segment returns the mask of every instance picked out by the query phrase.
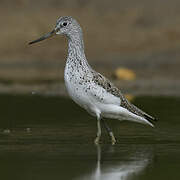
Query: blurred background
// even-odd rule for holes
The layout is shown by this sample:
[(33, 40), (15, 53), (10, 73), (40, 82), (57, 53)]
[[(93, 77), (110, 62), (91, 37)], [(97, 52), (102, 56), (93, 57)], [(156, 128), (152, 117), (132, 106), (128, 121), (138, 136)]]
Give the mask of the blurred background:
[[(53, 179), (78, 180), (91, 179), (102, 180), (109, 179), (114, 180), (118, 179), (149, 180), (156, 179), (161, 180), (180, 179), (179, 167), (180, 161), (180, 125), (179, 121), (180, 91), (180, 0), (174, 0), (60, 0), (0, 0), (0, 110), (1, 114), (0, 119), (0, 179), (19, 180), (44, 180)], [(109, 138), (103, 128), (101, 146), (94, 146), (94, 139), (96, 135), (96, 119), (90, 115), (66, 97), (67, 93), (64, 84), (64, 70), (67, 54), (67, 39), (62, 36), (56, 36), (33, 45), (27, 45), (30, 41), (34, 40), (51, 31), (55, 26), (57, 18), (63, 16), (73, 16), (79, 22), (83, 29), (86, 55), (90, 65), (97, 71), (109, 78), (116, 86), (120, 88), (127, 98), (144, 111), (158, 119), (154, 129), (140, 124), (107, 119), (117, 139), (117, 146), (112, 146)]]
[(10, 1), (0, 0), (0, 22), (1, 20), (0, 37), (1, 41), (0, 46), (1, 51), (0, 56), (0, 93), (24, 93), (56, 94), (67, 95), (63, 83), (63, 71), (65, 64), (67, 53), (67, 40), (62, 36), (57, 36), (29, 47), (28, 42), (33, 40), (50, 31), (54, 28), (57, 19), (61, 16), (72, 16), (77, 19), (83, 29), (86, 55), (91, 66), (114, 82), (124, 92), (137, 95), (180, 95), (180, 29), (180, 1), (176, 0), (135, 0), (137, 1), (127, 0), (112, 1), (106, 0), (32, 0), (16, 0)]

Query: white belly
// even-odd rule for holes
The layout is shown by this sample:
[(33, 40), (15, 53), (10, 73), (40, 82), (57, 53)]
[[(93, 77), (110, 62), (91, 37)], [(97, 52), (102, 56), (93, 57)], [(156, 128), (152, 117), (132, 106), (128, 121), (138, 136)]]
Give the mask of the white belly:
[(120, 105), (120, 99), (108, 93), (101, 87), (92, 82), (93, 81), (87, 82), (82, 82), (80, 77), (78, 76), (77, 76), (74, 78), (73, 78), (69, 76), (65, 72), (65, 83), (68, 93), (73, 100), (79, 105), (85, 109), (92, 115), (97, 116), (98, 113), (99, 115), (105, 111), (107, 106), (106, 105), (114, 104), (119, 105)]
[(124, 108), (120, 106), (120, 98), (116, 97), (113, 95), (107, 92), (101, 87), (95, 84), (91, 81), (88, 83), (81, 83), (81, 78), (78, 79), (79, 76), (76, 76), (75, 80), (71, 79), (66, 73), (65, 78), (65, 84), (68, 92), (71, 98), (79, 105), (85, 109), (92, 115), (97, 117), (100, 116), (105, 118), (109, 118), (121, 120), (127, 120), (134, 121), (142, 123), (149, 124), (145, 119), (134, 114)]

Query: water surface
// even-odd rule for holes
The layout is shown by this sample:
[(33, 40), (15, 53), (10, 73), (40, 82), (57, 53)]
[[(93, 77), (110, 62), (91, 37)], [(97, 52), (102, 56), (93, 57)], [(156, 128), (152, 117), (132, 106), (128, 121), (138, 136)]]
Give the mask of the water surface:
[[(44, 180), (49, 179), (54, 180), (58, 179), (71, 180), (124, 180), (128, 179), (149, 180), (156, 179), (160, 180), (173, 179), (180, 179), (180, 175), (179, 171), (180, 165), (180, 123), (179, 116), (180, 98), (170, 97), (139, 97), (133, 102), (137, 105), (153, 115), (157, 116), (159, 120), (153, 128), (139, 124), (127, 122), (120, 122), (117, 120), (106, 120), (113, 129), (118, 142), (115, 146), (111, 146), (108, 135), (103, 130), (102, 143), (97, 147), (93, 143), (96, 133), (96, 120), (88, 114), (69, 99), (57, 97), (25, 96), (20, 96), (0, 95), (0, 106), (1, 112), (0, 129), (0, 179), (13, 179)], [(3, 129), (7, 127), (11, 129), (11, 133), (4, 133)]]

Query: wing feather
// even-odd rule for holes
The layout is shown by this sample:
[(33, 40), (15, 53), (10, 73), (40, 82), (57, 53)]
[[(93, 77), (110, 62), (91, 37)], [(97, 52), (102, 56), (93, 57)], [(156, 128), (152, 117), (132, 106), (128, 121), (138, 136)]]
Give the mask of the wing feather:
[(99, 73), (98, 73), (95, 71), (91, 72), (93, 73), (93, 82), (102, 87), (108, 92), (114, 95), (115, 96), (120, 98), (121, 102), (120, 106), (135, 114), (144, 118), (149, 121), (154, 121), (157, 119), (148, 114), (143, 111), (134, 105), (132, 104), (125, 98), (121, 92), (114, 84), (109, 81), (111, 80), (109, 80)]

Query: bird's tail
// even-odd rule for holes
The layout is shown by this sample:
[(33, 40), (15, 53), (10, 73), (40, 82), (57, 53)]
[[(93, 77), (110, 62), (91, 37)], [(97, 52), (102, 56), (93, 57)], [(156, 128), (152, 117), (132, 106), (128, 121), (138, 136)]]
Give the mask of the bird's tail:
[(135, 115), (133, 116), (135, 117), (129, 118), (128, 119), (128, 120), (139, 123), (146, 125), (148, 125), (152, 127), (154, 127), (154, 125), (148, 120), (142, 117)]

